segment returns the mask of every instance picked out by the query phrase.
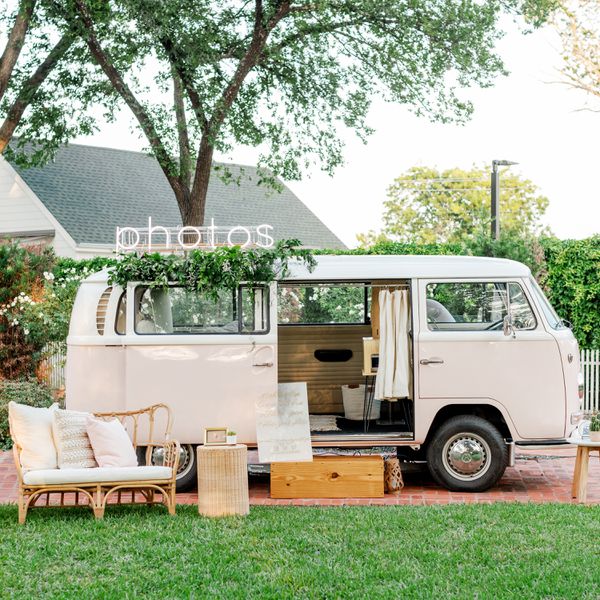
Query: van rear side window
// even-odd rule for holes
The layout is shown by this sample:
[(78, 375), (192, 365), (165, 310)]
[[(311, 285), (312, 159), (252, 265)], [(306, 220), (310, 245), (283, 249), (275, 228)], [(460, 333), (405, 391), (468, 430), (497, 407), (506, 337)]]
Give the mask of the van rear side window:
[(510, 314), (514, 327), (521, 330), (534, 329), (537, 324), (534, 314), (522, 288), (518, 283), (494, 282), (473, 282), (445, 283), (431, 283), (427, 285), (427, 321), (430, 330), (451, 331), (473, 331), (502, 330), (504, 317)]
[(154, 288), (140, 286), (135, 289), (135, 330), (138, 335), (175, 335), (267, 333), (269, 329), (268, 314), (268, 288), (264, 287), (253, 288), (242, 286), (235, 290), (221, 292), (216, 299), (196, 291), (188, 290), (182, 287)]

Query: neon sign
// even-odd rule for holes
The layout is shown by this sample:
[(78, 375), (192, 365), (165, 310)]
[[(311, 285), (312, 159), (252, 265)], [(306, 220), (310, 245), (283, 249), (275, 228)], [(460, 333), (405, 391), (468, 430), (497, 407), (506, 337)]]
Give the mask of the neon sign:
[(152, 225), (152, 218), (148, 216), (148, 227), (143, 228), (133, 227), (116, 227), (116, 253), (143, 251), (147, 252), (177, 252), (198, 249), (214, 249), (220, 246), (231, 246), (272, 248), (274, 244), (274, 239), (271, 235), (274, 226), (266, 224), (255, 226), (244, 226), (238, 225), (230, 227), (216, 226), (213, 218), (210, 225), (198, 227), (192, 226), (166, 227), (159, 225)]

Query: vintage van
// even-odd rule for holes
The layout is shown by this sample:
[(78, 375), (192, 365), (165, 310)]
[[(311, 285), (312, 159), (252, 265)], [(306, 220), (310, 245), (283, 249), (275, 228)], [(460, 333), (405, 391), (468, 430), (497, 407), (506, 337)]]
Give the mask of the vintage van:
[[(212, 301), (177, 286), (154, 290), (141, 282), (128, 284), (126, 290), (109, 284), (107, 270), (91, 276), (82, 283), (73, 310), (68, 341), (66, 405), (71, 409), (104, 411), (131, 409), (166, 401), (174, 411), (174, 436), (183, 443), (179, 487), (189, 487), (195, 479), (195, 445), (203, 442), (203, 428), (225, 426), (237, 432), (238, 441), (256, 447), (256, 405), (265, 394), (276, 394), (279, 382), (307, 382), (313, 447), (352, 447), (397, 446), (399, 457), (426, 461), (434, 480), (452, 490), (481, 491), (495, 484), (513, 458), (515, 444), (561, 443), (574, 429), (580, 405), (579, 351), (571, 331), (559, 318), (525, 265), (510, 260), (451, 256), (320, 256), (313, 272), (298, 262), (285, 278), (265, 287), (241, 287)], [(345, 417), (342, 391), (364, 384), (365, 399), (369, 396), (377, 365), (378, 298), (382, 290), (407, 290), (409, 325), (395, 342), (407, 348), (409, 369), (404, 396), (381, 402), (377, 419), (365, 411), (363, 421)]]

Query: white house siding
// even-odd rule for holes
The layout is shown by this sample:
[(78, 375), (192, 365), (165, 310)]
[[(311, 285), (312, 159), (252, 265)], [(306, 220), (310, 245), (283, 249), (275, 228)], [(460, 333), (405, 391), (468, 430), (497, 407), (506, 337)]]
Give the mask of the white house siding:
[(63, 229), (49, 213), (40, 201), (9, 163), (0, 155), (0, 236), (16, 234), (20, 237), (27, 237), (28, 233), (41, 239), (52, 239), (51, 245), (58, 256), (79, 258), (73, 242)]
[(55, 231), (55, 228), (49, 218), (45, 215), (32, 197), (30, 191), (25, 189), (25, 185), (17, 174), (4, 158), (0, 157), (0, 233)]

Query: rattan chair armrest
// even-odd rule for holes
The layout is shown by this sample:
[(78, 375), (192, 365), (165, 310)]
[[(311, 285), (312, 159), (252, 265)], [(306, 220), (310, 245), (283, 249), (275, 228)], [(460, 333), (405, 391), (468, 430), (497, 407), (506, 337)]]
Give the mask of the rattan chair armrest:
[(163, 442), (154, 442), (145, 444), (147, 450), (146, 459), (147, 463), (153, 448), (163, 448), (164, 452), (164, 466), (172, 467), (176, 474), (179, 465), (180, 447), (180, 443), (176, 440), (167, 440)]
[(20, 461), (20, 447), (16, 443), (13, 437), (13, 456), (16, 470), (18, 479), (19, 485), (22, 483), (23, 477), (22, 467)]

